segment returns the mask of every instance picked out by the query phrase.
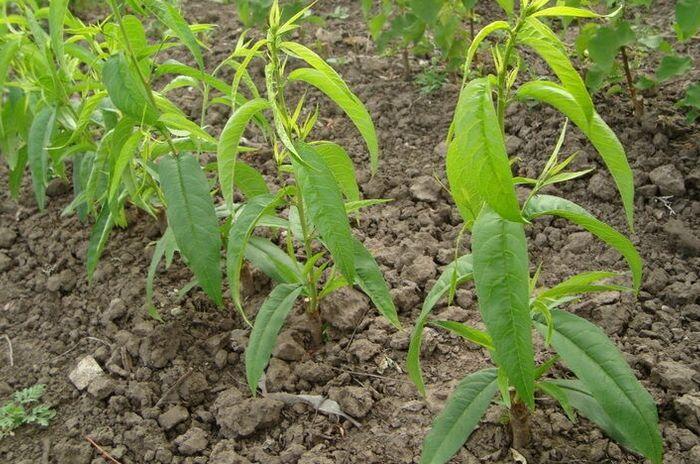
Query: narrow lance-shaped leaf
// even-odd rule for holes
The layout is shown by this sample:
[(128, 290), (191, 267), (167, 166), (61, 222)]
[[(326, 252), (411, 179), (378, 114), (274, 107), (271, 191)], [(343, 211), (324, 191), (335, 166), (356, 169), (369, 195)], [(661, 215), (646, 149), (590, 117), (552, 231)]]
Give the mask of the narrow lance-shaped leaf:
[(397, 328), (401, 328), (396, 309), (387, 284), (378, 265), (372, 255), (357, 238), (353, 237), (353, 245), (355, 257), (356, 282), (369, 297), (382, 315)]
[(262, 175), (256, 169), (241, 161), (236, 161), (234, 175), (234, 183), (243, 194), (250, 199), (251, 198), (258, 195), (269, 193), (269, 189)]
[(352, 161), (346, 151), (341, 146), (331, 142), (319, 142), (312, 145), (317, 152), (324, 160), (328, 166), (346, 198), (350, 201), (360, 201), (360, 194), (355, 175), (355, 172)]
[(445, 464), (461, 448), (481, 419), (498, 389), (497, 380), (497, 369), (485, 369), (469, 375), (460, 382), (446, 403), (444, 409), (435, 420), (431, 430), (425, 439), (420, 464)]
[(202, 52), (196, 38), (190, 29), (189, 25), (179, 12), (170, 2), (161, 0), (145, 0), (146, 7), (164, 24), (174, 33), (191, 52), (200, 70), (204, 68), (204, 62)]
[(124, 55), (120, 53), (112, 56), (105, 61), (102, 70), (102, 78), (111, 100), (118, 109), (135, 120), (154, 126), (158, 124), (159, 113), (150, 100), (146, 89)]
[(49, 26), (51, 45), (57, 62), (62, 66), (64, 61), (63, 40), (63, 31), (64, 21), (68, 5), (68, 0), (53, 0), (49, 2)]
[[(576, 315), (559, 310), (552, 310), (554, 325), (552, 345), (565, 363), (591, 392), (591, 396), (598, 402), (609, 417), (614, 418), (615, 424), (619, 424), (619, 431), (625, 436), (627, 444), (655, 463), (662, 463), (663, 445), (658, 426), (658, 416), (653, 398), (640, 384), (621, 353), (600, 328)], [(536, 324), (537, 329), (544, 334), (548, 329), (540, 319)]]
[(218, 222), (207, 179), (197, 159), (189, 154), (181, 154), (177, 156), (166, 156), (158, 163), (158, 174), (167, 205), (166, 214), (181, 253), (186, 259), (201, 287), (218, 306), (222, 306), (222, 282), (220, 264), (220, 255), (221, 241)]
[(529, 271), (527, 245), (523, 225), (506, 220), (490, 209), (484, 208), (474, 224), (472, 239), (474, 278), (481, 313), (496, 350), (495, 356), (498, 364), (504, 368), (522, 401), (530, 407), (534, 407), (534, 355), (531, 332), (531, 322), (529, 310)]
[(46, 187), (48, 179), (48, 161), (49, 159), (48, 150), (55, 124), (56, 111), (55, 107), (43, 107), (35, 117), (30, 127), (27, 144), (28, 158), (35, 197), (39, 208), (43, 211), (46, 201)]
[(295, 302), (302, 290), (301, 286), (293, 284), (281, 284), (274, 288), (259, 310), (255, 321), (245, 353), (246, 375), (250, 390), (255, 395), (259, 379), (268, 363), (279, 332), (287, 316), (293, 307)]
[(564, 114), (579, 127), (582, 132), (587, 136), (600, 155), (613, 178), (620, 193), (629, 228), (633, 230), (634, 198), (634, 190), (633, 175), (625, 154), (624, 148), (615, 134), (596, 112), (594, 113), (589, 124), (584, 113), (576, 100), (567, 89), (552, 82), (544, 81), (533, 81), (522, 85), (517, 92), (518, 98), (524, 99), (531, 98), (549, 104)]
[(506, 21), (498, 20), (500, 21), (495, 21), (483, 27), (476, 35), (469, 46), (467, 53), (467, 56), (465, 64), (465, 71), (468, 71), (479, 46), (488, 35), (498, 30), (510, 30), (510, 25)]
[(130, 135), (128, 139), (124, 143), (118, 153), (119, 154), (114, 166), (113, 172), (110, 179), (109, 193), (108, 197), (111, 202), (116, 198), (121, 182), (122, 174), (129, 164), (135, 155), (137, 148), (143, 137), (143, 133), (140, 131), (136, 131)]
[(110, 233), (114, 225), (114, 220), (110, 208), (106, 207), (102, 208), (92, 229), (89, 238), (86, 262), (88, 282), (92, 280), (93, 275), (105, 246)]
[(248, 240), (248, 244), (245, 248), (245, 259), (269, 277), (279, 283), (302, 284), (304, 279), (300, 271), (300, 267), (299, 263), (295, 262), (290, 256), (269, 240), (261, 237), (250, 236)]
[(618, 251), (628, 263), (632, 272), (634, 288), (639, 289), (642, 278), (642, 260), (631, 241), (611, 227), (597, 219), (582, 207), (568, 200), (559, 197), (548, 195), (536, 195), (528, 203), (524, 212), (525, 216), (531, 219), (545, 215), (552, 215), (565, 218), (581, 226)]

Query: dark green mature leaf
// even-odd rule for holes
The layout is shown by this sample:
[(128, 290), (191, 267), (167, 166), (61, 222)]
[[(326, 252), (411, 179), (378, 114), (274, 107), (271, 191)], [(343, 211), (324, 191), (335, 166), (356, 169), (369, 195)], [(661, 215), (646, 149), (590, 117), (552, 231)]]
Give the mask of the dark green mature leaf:
[(470, 81), (462, 90), (454, 119), (454, 138), (449, 144), (446, 157), (447, 173), (451, 193), (466, 223), (472, 222), (478, 214), (482, 201), (486, 202), (502, 216), (512, 221), (521, 221), (520, 209), (513, 185), (513, 180), (505, 145), (491, 97), (490, 85), (487, 77)]
[(110, 208), (103, 206), (91, 231), (89, 239), (86, 261), (88, 282), (91, 282), (94, 273), (110, 233), (114, 225), (114, 219)]
[(360, 194), (355, 175), (355, 172), (352, 161), (344, 148), (337, 144), (330, 142), (319, 142), (312, 145), (317, 152), (324, 160), (330, 169), (333, 175), (346, 198), (350, 201), (360, 201)]
[(680, 40), (686, 40), (693, 36), (700, 28), (700, 3), (696, 0), (677, 0), (675, 10), (676, 24)]
[(412, 12), (419, 18), (426, 23), (431, 24), (437, 20), (438, 14), (442, 6), (445, 2), (445, 0), (409, 0), (409, 6)]
[(258, 382), (268, 363), (279, 332), (287, 316), (293, 307), (296, 300), (302, 291), (302, 286), (295, 284), (280, 284), (272, 291), (261, 307), (256, 317), (255, 321), (245, 353), (246, 375), (249, 387), (253, 395), (256, 394)]
[(208, 181), (197, 159), (189, 154), (181, 154), (177, 156), (166, 156), (158, 163), (158, 174), (167, 205), (166, 214), (181, 253), (186, 259), (201, 287), (218, 306), (223, 305), (220, 259), (221, 238), (213, 200), (210, 194)]
[(254, 236), (250, 236), (248, 240), (248, 245), (245, 249), (245, 258), (254, 266), (260, 270), (269, 277), (279, 283), (299, 284), (303, 283), (304, 279), (300, 271), (301, 267), (300, 264), (292, 260), (292, 258), (277, 246), (267, 239)]
[(416, 386), (421, 394), (425, 396), (425, 388), (420, 365), (420, 355), (422, 340), (422, 333), (428, 318), (433, 309), (438, 302), (449, 290), (454, 285), (459, 285), (473, 279), (472, 255), (464, 255), (446, 266), (443, 272), (431, 289), (423, 303), (421, 311), (411, 335), (406, 365), (409, 376)]
[(543, 392), (557, 401), (561, 405), (570, 421), (576, 423), (576, 418), (575, 413), (572, 408), (566, 393), (559, 385), (546, 381), (541, 381), (536, 383), (536, 387)]
[(233, 192), (235, 176), (236, 162), (239, 148), (238, 147), (242, 135), (249, 121), (258, 113), (270, 107), (269, 101), (265, 99), (255, 99), (247, 102), (238, 108), (229, 119), (221, 133), (217, 150), (217, 164), (222, 193), (228, 207), (231, 208), (233, 204)]
[(602, 158), (613, 178), (620, 193), (625, 211), (629, 228), (633, 230), (634, 198), (634, 188), (633, 175), (622, 145), (616, 135), (596, 112), (589, 123), (583, 111), (569, 91), (563, 87), (552, 82), (544, 81), (531, 81), (520, 86), (517, 92), (518, 98), (525, 99), (530, 98), (547, 103), (566, 115), (587, 136)]
[(355, 282), (370, 298), (381, 314), (385, 317), (397, 328), (401, 328), (396, 309), (387, 284), (379, 267), (371, 254), (358, 239), (352, 236), (355, 256), (355, 264), (356, 278)]
[(642, 260), (631, 241), (608, 225), (600, 221), (583, 208), (573, 202), (559, 197), (548, 195), (537, 195), (528, 202), (524, 212), (525, 217), (532, 219), (545, 215), (553, 215), (565, 218), (581, 226), (621, 253), (628, 263), (632, 272), (634, 288), (639, 289), (642, 277)]
[(684, 56), (673, 54), (663, 56), (655, 74), (655, 79), (660, 82), (665, 81), (674, 77), (685, 73), (693, 68), (693, 60), (688, 56)]
[(108, 199), (112, 202), (116, 197), (118, 190), (121, 185), (122, 174), (129, 164), (135, 155), (139, 144), (145, 135), (140, 131), (136, 131), (130, 135), (128, 139), (124, 143), (118, 152), (118, 156), (115, 162), (113, 171), (110, 180)]
[(362, 102), (346, 88), (341, 87), (327, 74), (317, 69), (305, 68), (300, 68), (291, 72), (288, 77), (289, 80), (297, 80), (305, 82), (317, 88), (325, 94), (332, 100), (342, 109), (355, 125), (365, 141), (369, 150), (372, 173), (376, 172), (378, 164), (379, 150), (378, 141), (374, 124), (370, 115)]
[(292, 158), (294, 169), (302, 198), (309, 214), (309, 220), (317, 228), (324, 243), (330, 252), (336, 265), (348, 282), (354, 282), (356, 273), (355, 268), (355, 253), (351, 245), (353, 238), (348, 218), (346, 214), (341, 192), (328, 166), (323, 159), (312, 146), (298, 142), (296, 148), (300, 156), (309, 166), (303, 165)]
[(204, 62), (201, 49), (195, 37), (186, 21), (175, 7), (167, 1), (159, 0), (143, 0), (147, 7), (158, 19), (161, 22), (173, 32), (191, 52), (200, 70), (204, 68)]
[[(644, 455), (654, 463), (662, 463), (663, 443), (659, 432), (656, 406), (652, 397), (640, 384), (621, 353), (600, 328), (580, 317), (560, 310), (552, 310), (554, 325), (552, 344), (562, 360), (576, 375), (590, 391), (592, 395), (625, 438), (625, 442)], [(537, 329), (544, 335), (547, 331), (546, 325), (539, 319), (536, 323)]]
[(251, 198), (258, 195), (269, 193), (269, 189), (262, 175), (256, 169), (241, 161), (236, 161), (233, 182), (246, 197)]
[(18, 199), (21, 185), (28, 158), (28, 152), (26, 146), (18, 150), (17, 158), (14, 169), (11, 170), (9, 177), (9, 184), (10, 192), (13, 198)]
[(425, 439), (420, 464), (442, 464), (447, 462), (462, 446), (474, 429), (485, 412), (498, 389), (497, 378), (497, 369), (485, 369), (469, 375), (460, 382), (446, 403), (444, 409), (435, 420), (431, 430)]
[(142, 121), (152, 126), (158, 125), (159, 113), (148, 97), (148, 91), (124, 55), (120, 53), (112, 56), (105, 61), (102, 70), (102, 78), (111, 100), (118, 109), (136, 121)]
[(495, 356), (499, 365), (505, 369), (509, 379), (525, 404), (534, 408), (534, 355), (531, 332), (531, 322), (529, 310), (529, 270), (527, 246), (523, 225), (506, 220), (490, 209), (484, 208), (473, 225), (472, 240), (474, 279), (481, 313), (496, 350)]
[(30, 127), (27, 144), (28, 158), (35, 197), (38, 205), (41, 210), (45, 208), (46, 196), (45, 192), (48, 179), (48, 161), (49, 159), (48, 150), (55, 124), (56, 112), (56, 107), (43, 107), (35, 117)]

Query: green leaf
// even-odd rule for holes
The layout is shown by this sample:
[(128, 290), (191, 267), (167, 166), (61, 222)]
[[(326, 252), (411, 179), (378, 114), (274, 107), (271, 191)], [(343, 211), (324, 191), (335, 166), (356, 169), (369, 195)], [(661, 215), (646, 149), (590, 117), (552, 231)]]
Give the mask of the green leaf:
[(165, 255), (168, 248), (172, 248), (175, 244), (175, 240), (171, 228), (168, 227), (162, 237), (157, 241), (156, 246), (149, 265), (146, 282), (146, 305), (148, 314), (155, 319), (161, 322), (164, 321), (153, 304), (153, 283), (158, 265)]
[(110, 181), (109, 192), (108, 197), (111, 203), (115, 199), (119, 188), (121, 185), (122, 174), (129, 164), (135, 155), (140, 142), (143, 139), (144, 135), (141, 131), (136, 131), (130, 135), (128, 139), (124, 143), (119, 151), (118, 157), (115, 162), (113, 172)]
[(655, 79), (660, 82), (668, 80), (674, 77), (685, 73), (689, 71), (693, 68), (693, 60), (688, 56), (684, 56), (673, 54), (663, 56), (655, 74)]
[(253, 197), (245, 204), (235, 219), (229, 231), (227, 250), (227, 273), (231, 295), (239, 311), (245, 318), (240, 296), (240, 274), (246, 247), (256, 225), (262, 216), (271, 212), (279, 199), (279, 195), (265, 194)]
[(409, 5), (412, 12), (419, 18), (427, 24), (432, 24), (437, 20), (439, 12), (445, 0), (409, 0)]
[(175, 7), (167, 1), (159, 0), (145, 0), (144, 2), (149, 10), (167, 27), (176, 35), (189, 50), (192, 54), (200, 70), (204, 68), (204, 62), (201, 49), (195, 37), (186, 21)]
[[(576, 375), (590, 391), (592, 396), (599, 404), (633, 448), (655, 463), (662, 463), (663, 443), (659, 432), (656, 406), (652, 397), (640, 384), (621, 353), (600, 328), (573, 314), (558, 310), (552, 310), (554, 325), (552, 344), (562, 360)], [(539, 320), (535, 325), (542, 334), (546, 332), (546, 327)]]
[(468, 254), (458, 258), (447, 266), (434, 284), (423, 303), (421, 312), (417, 319), (413, 330), (411, 336), (406, 365), (408, 374), (422, 395), (425, 395), (425, 388), (420, 365), (420, 355), (422, 340), (422, 333), (428, 317), (437, 303), (453, 285), (458, 285), (473, 279), (472, 256)]
[(18, 151), (16, 163), (14, 169), (11, 170), (9, 177), (9, 184), (10, 192), (13, 198), (18, 199), (24, 173), (28, 160), (28, 152), (26, 146)]
[[(5, 81), (8, 75), (9, 67), (15, 55), (21, 47), (21, 39), (14, 39), (12, 40), (8, 40), (0, 46), (0, 88), (5, 88)], [(1, 110), (4, 103), (4, 99), (0, 99), (0, 108)]]
[(346, 151), (341, 146), (331, 142), (319, 142), (312, 145), (316, 151), (325, 161), (346, 198), (350, 201), (360, 201), (360, 193), (355, 176), (355, 172), (352, 161)]
[(88, 282), (91, 282), (93, 275), (105, 246), (110, 233), (114, 224), (114, 220), (110, 208), (104, 206), (101, 210), (91, 231), (89, 239), (86, 261)]
[(269, 193), (269, 189), (262, 175), (256, 169), (241, 161), (236, 161), (235, 166), (233, 182), (246, 197), (251, 198), (258, 195)]
[(596, 64), (603, 73), (607, 74), (612, 71), (616, 58), (622, 47), (631, 44), (635, 39), (635, 34), (630, 25), (627, 21), (619, 21), (611, 26), (602, 26), (595, 29), (595, 33), (591, 36), (587, 46), (590, 59)]
[(158, 173), (167, 207), (166, 211), (169, 224), (181, 253), (185, 258), (202, 288), (218, 306), (222, 306), (222, 281), (220, 265), (220, 255), (221, 241), (218, 222), (207, 179), (197, 159), (193, 155), (183, 153), (178, 156), (167, 156), (162, 158), (158, 165)]
[(261, 307), (256, 317), (255, 321), (245, 353), (246, 376), (250, 390), (254, 396), (257, 390), (258, 382), (268, 363), (279, 332), (285, 320), (302, 290), (301, 286), (293, 284), (280, 284), (272, 291)]
[(435, 420), (431, 430), (425, 439), (420, 464), (442, 464), (447, 462), (464, 444), (486, 411), (498, 388), (497, 381), (497, 369), (485, 369), (469, 375), (460, 382), (446, 403), (444, 409)]
[(467, 58), (465, 66), (465, 70), (468, 70), (478, 49), (478, 48), (485, 38), (493, 32), (500, 30), (510, 30), (510, 26), (507, 22), (499, 20), (491, 23), (482, 28), (476, 35), (469, 46), (467, 53)]
[(509, 15), (513, 14), (514, 10), (514, 0), (497, 0), (497, 2), (505, 12)]
[(537, 295), (537, 300), (548, 299), (557, 299), (574, 295), (591, 292), (620, 291), (628, 291), (632, 289), (616, 285), (607, 285), (595, 284), (601, 280), (620, 276), (617, 273), (604, 271), (593, 271), (577, 274), (550, 288), (542, 291)]
[(491, 338), (487, 333), (464, 324), (458, 322), (446, 320), (441, 320), (439, 321), (433, 321), (432, 324), (449, 331), (465, 339), (481, 346), (491, 351), (495, 349)]
[(700, 28), (700, 3), (696, 0), (676, 0), (675, 12), (676, 24), (680, 39), (685, 40), (691, 38)]
[(576, 422), (576, 415), (572, 408), (565, 391), (557, 384), (546, 381), (540, 381), (542, 382), (537, 382), (536, 387), (543, 392), (557, 401), (561, 405), (570, 421), (574, 423)]
[(137, 121), (142, 121), (152, 126), (158, 125), (159, 113), (149, 99), (147, 90), (136, 73), (130, 65), (126, 57), (122, 53), (112, 56), (105, 61), (102, 70), (102, 79), (112, 102), (122, 112)]
[(370, 160), (372, 173), (376, 172), (378, 165), (379, 150), (377, 137), (373, 121), (369, 113), (363, 104), (354, 94), (348, 93), (349, 91), (338, 86), (329, 75), (316, 69), (306, 68), (301, 68), (293, 71), (289, 74), (288, 79), (292, 81), (296, 80), (305, 82), (317, 88), (324, 93), (342, 109), (355, 125), (365, 141), (367, 145), (370, 156)]
[(557, 6), (553, 7), (547, 8), (538, 11), (532, 14), (531, 17), (565, 17), (588, 18), (599, 18), (602, 16), (595, 12), (587, 9), (567, 6)]
[(325, 245), (330, 252), (336, 265), (348, 282), (353, 282), (355, 278), (355, 253), (350, 244), (353, 239), (347, 215), (346, 215), (341, 192), (328, 166), (323, 159), (311, 145), (299, 143), (295, 146), (301, 158), (307, 163), (308, 167), (300, 163), (296, 159), (292, 158), (294, 169), (300, 192), (309, 215), (309, 220), (318, 230)]
[(157, 66), (155, 72), (155, 77), (160, 77), (167, 74), (176, 74), (189, 77), (196, 79), (221, 92), (226, 95), (231, 95), (231, 87), (223, 81), (212, 76), (200, 70), (181, 63), (175, 60), (169, 59)]
[(216, 144), (216, 139), (209, 134), (197, 124), (191, 121), (183, 114), (176, 112), (166, 112), (159, 117), (159, 121), (163, 123), (167, 128), (176, 131), (182, 131), (187, 134), (177, 134), (181, 136), (188, 134), (191, 138), (194, 137), (204, 142)]
[(217, 163), (222, 193), (228, 207), (231, 208), (233, 204), (233, 194), (234, 182), (236, 174), (236, 163), (239, 147), (240, 139), (248, 123), (255, 114), (270, 107), (269, 101), (264, 99), (255, 99), (247, 102), (236, 110), (226, 124), (220, 135), (219, 142), (217, 149)]
[(525, 216), (532, 219), (545, 215), (552, 215), (562, 217), (579, 225), (621, 253), (629, 265), (632, 273), (634, 288), (639, 289), (642, 278), (642, 260), (632, 243), (624, 236), (606, 224), (598, 220), (582, 207), (565, 199), (549, 195), (537, 195), (530, 200), (524, 211)]
[(245, 250), (245, 258), (254, 266), (260, 270), (269, 277), (279, 283), (298, 284), (302, 284), (304, 279), (300, 271), (300, 265), (296, 262), (287, 254), (277, 246), (267, 239), (254, 236), (250, 236), (248, 240), (248, 244)]
[(397, 328), (401, 328), (396, 309), (387, 284), (379, 267), (371, 254), (358, 239), (352, 237), (353, 242), (356, 277), (355, 283), (368, 295), (375, 306), (383, 316)]
[(554, 83), (546, 81), (531, 81), (520, 86), (517, 92), (517, 97), (521, 99), (531, 98), (549, 104), (564, 114), (579, 127), (582, 132), (587, 136), (600, 155), (613, 178), (620, 193), (625, 211), (629, 228), (633, 230), (634, 198), (634, 188), (633, 175), (623, 147), (616, 135), (596, 112), (589, 123), (580, 107), (571, 94), (564, 88)]
[(48, 18), (51, 44), (56, 60), (61, 67), (63, 64), (64, 58), (63, 43), (64, 45), (63, 30), (64, 22), (68, 7), (69, 0), (54, 0), (49, 3), (49, 16)]
[(510, 381), (525, 404), (534, 408), (534, 353), (532, 343), (529, 303), (529, 270), (527, 246), (523, 225), (506, 220), (490, 209), (484, 208), (473, 225), (472, 242), (474, 277), (481, 314), (495, 347), (495, 356), (498, 364), (504, 368)]
[(491, 207), (504, 217), (513, 221), (521, 221), (520, 209), (513, 185), (513, 180), (505, 145), (491, 97), (491, 90), (487, 77), (470, 81), (462, 90), (454, 119), (454, 138), (449, 144), (446, 157), (447, 173), (451, 193), (466, 223), (472, 222), (477, 215), (483, 201), (488, 202)]
[(33, 120), (30, 128), (27, 142), (28, 158), (35, 197), (39, 208), (43, 211), (46, 201), (46, 187), (48, 180), (48, 161), (49, 159), (48, 150), (55, 124), (56, 112), (56, 107), (44, 107), (38, 113)]

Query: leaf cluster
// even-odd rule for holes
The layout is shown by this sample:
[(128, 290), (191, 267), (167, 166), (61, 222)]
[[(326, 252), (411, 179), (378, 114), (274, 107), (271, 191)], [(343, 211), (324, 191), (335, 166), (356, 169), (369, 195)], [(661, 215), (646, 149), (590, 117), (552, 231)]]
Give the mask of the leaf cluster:
[(13, 435), (13, 431), (25, 424), (37, 424), (44, 427), (48, 426), (51, 419), (55, 418), (56, 412), (46, 405), (41, 404), (30, 406), (32, 403), (36, 403), (40, 400), (44, 393), (45, 385), (38, 384), (16, 392), (12, 395), (12, 399), (0, 408), (0, 439)]

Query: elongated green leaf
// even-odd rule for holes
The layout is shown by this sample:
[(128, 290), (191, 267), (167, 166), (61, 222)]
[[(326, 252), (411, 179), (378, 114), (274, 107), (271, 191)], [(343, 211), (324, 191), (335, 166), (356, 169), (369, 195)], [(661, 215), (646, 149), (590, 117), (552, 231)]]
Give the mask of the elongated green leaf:
[(350, 201), (360, 201), (360, 196), (359, 188), (355, 177), (355, 173), (352, 161), (347, 153), (341, 146), (331, 142), (322, 142), (313, 144), (314, 149), (324, 160), (330, 169), (333, 175), (346, 198)]
[(244, 315), (240, 297), (240, 273), (246, 246), (251, 235), (261, 217), (274, 209), (278, 196), (271, 194), (264, 194), (251, 198), (245, 205), (234, 221), (229, 232), (227, 251), (227, 273), (231, 295), (239, 311)]
[(43, 107), (35, 117), (30, 127), (27, 144), (28, 154), (28, 160), (30, 168), (34, 192), (37, 203), (40, 209), (43, 210), (46, 202), (46, 187), (48, 180), (48, 161), (49, 159), (48, 150), (55, 124), (56, 112), (56, 107)]
[(485, 201), (502, 216), (513, 221), (521, 221), (520, 209), (513, 185), (513, 180), (505, 145), (491, 97), (490, 85), (486, 77), (470, 81), (462, 90), (454, 120), (454, 138), (449, 144), (446, 157), (447, 173), (451, 193), (466, 223), (472, 222), (478, 213), (481, 202)]
[(479, 422), (481, 418), (486, 411), (498, 388), (497, 381), (497, 369), (485, 369), (469, 375), (460, 382), (446, 403), (444, 409), (435, 420), (431, 430), (425, 439), (420, 464), (445, 464), (460, 449)]
[[(21, 39), (15, 39), (13, 40), (9, 40), (0, 46), (0, 88), (5, 88), (5, 81), (8, 75), (9, 67), (15, 55), (20, 48), (21, 44)], [(0, 109), (1, 109), (5, 99), (0, 99)]]
[(302, 284), (304, 280), (300, 270), (300, 265), (291, 259), (289, 255), (267, 239), (254, 236), (250, 236), (248, 240), (248, 245), (245, 249), (245, 258), (254, 266), (260, 270), (269, 277), (279, 283), (298, 284)]
[(105, 246), (110, 233), (114, 225), (114, 221), (111, 210), (107, 207), (103, 207), (100, 212), (90, 234), (86, 259), (87, 272), (88, 282), (91, 282), (95, 270)]
[(227, 123), (221, 133), (217, 150), (217, 164), (219, 175), (219, 180), (224, 198), (229, 208), (233, 206), (233, 192), (237, 157), (239, 148), (238, 147), (241, 137), (248, 123), (255, 114), (270, 107), (269, 101), (264, 99), (255, 99), (247, 102), (236, 110)]
[(566, 392), (561, 387), (554, 383), (547, 381), (536, 382), (536, 387), (543, 392), (557, 401), (561, 405), (570, 421), (576, 423), (576, 417), (567, 396)]
[(620, 252), (628, 263), (632, 272), (634, 288), (638, 289), (641, 284), (642, 274), (642, 260), (631, 241), (608, 225), (600, 221), (583, 208), (569, 200), (549, 195), (535, 195), (528, 204), (524, 212), (527, 218), (533, 219), (545, 215), (553, 215), (565, 218), (581, 226), (600, 239)]
[(326, 61), (313, 51), (301, 44), (293, 42), (284, 42), (279, 45), (285, 51), (293, 56), (303, 60), (311, 67), (322, 73), (338, 87), (344, 91), (350, 98), (355, 98), (349, 87), (339, 74)]
[(153, 304), (153, 284), (158, 266), (160, 262), (165, 255), (168, 248), (172, 248), (176, 242), (172, 232), (172, 228), (168, 227), (162, 237), (157, 241), (156, 246), (149, 265), (146, 282), (146, 306), (148, 314), (155, 319), (163, 322), (162, 318)]
[(681, 40), (686, 40), (693, 36), (700, 28), (700, 3), (696, 0), (677, 0), (675, 8), (676, 27)]
[(179, 62), (175, 60), (169, 59), (157, 66), (155, 70), (155, 76), (158, 77), (168, 74), (176, 74), (193, 78), (198, 80), (227, 95), (231, 95), (231, 87), (223, 81), (212, 76), (202, 71)]
[(300, 68), (291, 72), (288, 77), (289, 80), (297, 80), (305, 82), (317, 88), (324, 93), (340, 107), (352, 121), (366, 142), (370, 156), (371, 169), (373, 173), (377, 170), (378, 164), (379, 150), (378, 141), (373, 121), (368, 111), (359, 99), (348, 91), (339, 86), (325, 73), (316, 69), (306, 68)]
[(10, 192), (13, 198), (18, 199), (21, 185), (24, 173), (28, 160), (28, 152), (26, 146), (17, 151), (18, 152), (15, 167), (11, 171), (9, 177), (9, 184)]
[(245, 353), (246, 375), (249, 387), (253, 395), (256, 394), (258, 382), (268, 363), (279, 332), (285, 320), (302, 290), (302, 286), (291, 284), (280, 284), (272, 291), (261, 307), (256, 317), (255, 321)]
[(619, 276), (618, 273), (605, 271), (593, 271), (577, 274), (550, 288), (542, 291), (537, 295), (537, 299), (555, 299), (585, 293), (599, 291), (619, 291), (632, 290), (625, 287), (614, 285), (596, 284), (601, 280)]
[(121, 182), (122, 174), (134, 157), (139, 144), (144, 136), (141, 131), (137, 131), (132, 133), (122, 146), (118, 153), (119, 153), (118, 157), (115, 162), (113, 172), (110, 181), (108, 197), (111, 203), (116, 198)]
[(54, 0), (49, 3), (49, 27), (51, 46), (55, 57), (59, 65), (63, 66), (64, 56), (64, 52), (63, 29), (65, 16), (67, 12), (68, 0)]
[(497, 2), (502, 9), (508, 14), (513, 14), (514, 10), (514, 0), (497, 0)]
[(448, 291), (452, 287), (453, 282), (457, 285), (467, 282), (473, 278), (472, 256), (468, 254), (461, 257), (446, 266), (443, 272), (431, 289), (423, 303), (421, 311), (411, 335), (406, 365), (409, 376), (418, 389), (421, 394), (425, 396), (425, 388), (420, 365), (420, 355), (422, 340), (422, 333), (428, 317), (437, 303)]
[(167, 1), (159, 0), (144, 0), (146, 6), (158, 19), (161, 22), (173, 32), (191, 52), (200, 70), (204, 68), (204, 62), (201, 49), (187, 22), (173, 5)]
[(309, 221), (317, 228), (324, 243), (330, 252), (336, 265), (348, 282), (353, 282), (355, 278), (355, 254), (351, 245), (353, 238), (348, 219), (346, 215), (341, 192), (329, 168), (321, 156), (309, 145), (300, 143), (295, 146), (301, 158), (307, 163), (309, 167), (303, 165), (292, 158), (294, 169), (301, 194), (309, 216)]
[(353, 237), (353, 245), (355, 256), (355, 264), (356, 278), (355, 282), (370, 298), (373, 303), (382, 315), (397, 328), (401, 328), (396, 309), (387, 284), (379, 267), (371, 254), (357, 238)]
[(439, 12), (445, 0), (409, 0), (409, 5), (413, 13), (419, 18), (426, 23), (431, 24), (437, 20)]
[(591, 121), (594, 111), (592, 100), (583, 80), (571, 63), (564, 47), (560, 40), (550, 29), (537, 19), (532, 17), (526, 20), (517, 38), (519, 42), (532, 48), (549, 66), (559, 79), (563, 85), (571, 94), (578, 103), (587, 121)]
[(530, 98), (547, 103), (563, 113), (578, 126), (581, 131), (587, 136), (602, 158), (614, 180), (621, 196), (629, 228), (633, 230), (634, 198), (634, 190), (633, 175), (622, 145), (615, 134), (596, 112), (589, 123), (580, 107), (571, 93), (564, 88), (554, 83), (546, 81), (532, 81), (521, 86), (517, 92), (518, 98), (525, 99)]
[[(656, 406), (652, 397), (640, 384), (621, 353), (600, 328), (580, 317), (560, 310), (552, 310), (554, 325), (552, 344), (562, 360), (576, 375), (580, 379), (626, 439), (626, 442), (654, 463), (662, 463), (663, 443), (659, 432)], [(548, 330), (541, 320), (536, 323), (537, 329), (544, 334)]]
[(474, 277), (481, 313), (496, 350), (495, 356), (498, 364), (504, 368), (510, 380), (524, 403), (531, 407), (534, 407), (534, 354), (532, 345), (531, 322), (529, 311), (529, 271), (527, 245), (523, 225), (505, 220), (492, 210), (485, 208), (474, 223), (472, 238)]
[(236, 161), (235, 165), (234, 178), (233, 182), (248, 199), (258, 195), (269, 193), (269, 189), (263, 177), (256, 169), (241, 161)]
[(131, 67), (126, 57), (122, 53), (112, 56), (106, 60), (102, 68), (102, 78), (110, 98), (116, 107), (125, 114), (137, 121), (142, 121), (152, 126), (158, 125), (158, 111), (151, 102), (146, 89), (136, 73)]
[(187, 134), (177, 134), (181, 136), (189, 134), (192, 137), (199, 139), (201, 141), (216, 144), (216, 139), (209, 134), (197, 124), (188, 119), (185, 115), (179, 112), (168, 112), (163, 114), (159, 117), (159, 121), (163, 123), (168, 128), (174, 131), (183, 131)]
[(433, 321), (432, 324), (452, 332), (457, 335), (467, 340), (477, 344), (487, 349), (492, 351), (495, 349), (491, 338), (487, 333), (459, 322), (446, 320), (444, 321)]
[(476, 35), (469, 46), (467, 53), (467, 57), (465, 67), (465, 71), (467, 71), (480, 45), (487, 36), (498, 30), (509, 30), (510, 26), (507, 22), (500, 20), (491, 23), (482, 28)]
[(218, 306), (223, 305), (220, 259), (221, 238), (213, 201), (205, 174), (196, 158), (189, 154), (181, 154), (177, 157), (171, 156), (163, 157), (158, 165), (158, 174), (167, 205), (167, 218), (181, 253), (186, 259), (201, 287)]
[(589, 9), (566, 6), (556, 6), (554, 7), (546, 8), (538, 11), (532, 14), (531, 17), (565, 17), (588, 18), (598, 18), (602, 16)]

